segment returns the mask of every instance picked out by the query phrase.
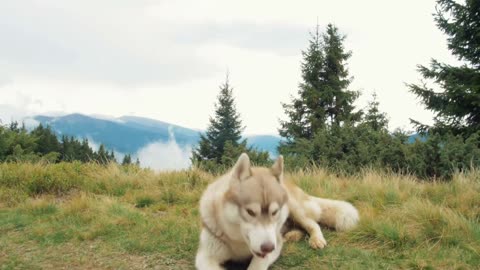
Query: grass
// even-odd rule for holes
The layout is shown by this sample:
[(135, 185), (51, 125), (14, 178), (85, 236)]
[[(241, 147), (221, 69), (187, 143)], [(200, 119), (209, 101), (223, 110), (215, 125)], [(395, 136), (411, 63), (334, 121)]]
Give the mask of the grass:
[[(198, 242), (199, 222), (197, 203), (204, 188), (215, 177), (198, 170), (159, 173), (135, 168), (111, 165), (104, 167), (96, 164), (62, 163), (49, 165), (41, 164), (0, 164), (0, 269), (194, 269), (193, 262)], [(323, 229), (329, 246), (322, 250), (311, 250), (306, 240), (286, 244), (281, 257), (271, 269), (480, 269), (480, 171), (457, 174), (451, 182), (422, 182), (412, 177), (365, 171), (354, 177), (338, 177), (320, 169), (292, 173), (288, 176), (309, 192), (318, 196), (348, 200), (358, 207), (362, 220), (355, 230), (340, 233)]]

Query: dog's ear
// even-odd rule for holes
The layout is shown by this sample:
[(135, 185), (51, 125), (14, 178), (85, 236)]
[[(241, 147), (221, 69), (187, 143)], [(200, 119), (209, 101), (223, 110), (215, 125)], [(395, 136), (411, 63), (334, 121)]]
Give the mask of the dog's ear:
[(251, 176), (251, 169), (250, 160), (247, 154), (246, 153), (242, 153), (236, 163), (233, 169), (233, 175), (236, 179), (241, 180), (243, 180)]
[(275, 162), (271, 168), (272, 173), (280, 182), (283, 177), (284, 167), (284, 160), (282, 155), (280, 155)]

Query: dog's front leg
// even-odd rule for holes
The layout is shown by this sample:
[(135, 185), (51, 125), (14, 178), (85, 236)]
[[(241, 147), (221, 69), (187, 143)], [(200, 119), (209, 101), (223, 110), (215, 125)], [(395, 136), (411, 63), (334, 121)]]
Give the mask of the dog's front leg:
[(312, 203), (308, 204), (307, 203), (312, 201), (305, 200), (307, 201), (300, 202), (293, 197), (289, 200), (289, 204), (288, 206), (290, 210), (290, 215), (293, 221), (307, 232), (310, 236), (309, 240), (309, 244), (312, 248), (316, 249), (320, 249), (324, 248), (327, 244), (320, 227), (316, 220), (307, 214), (306, 210), (310, 210), (310, 212), (320, 212), (319, 215), (320, 215), (322, 210), (320, 207), (316, 208), (311, 206)]
[(253, 257), (247, 270), (267, 270), (271, 264), (277, 260), (281, 252), (283, 243), (279, 243), (281, 244), (273, 251), (264, 258), (262, 258), (255, 256)]
[(306, 216), (295, 220), (299, 223), (300, 227), (301, 226), (307, 231), (310, 236), (309, 243), (312, 248), (316, 249), (321, 248), (319, 249), (324, 248), (327, 244), (320, 227), (319, 224), (312, 219), (308, 218)]
[(226, 270), (220, 265), (224, 262), (229, 258), (229, 249), (220, 241), (211, 235), (210, 233), (203, 229), (200, 235), (200, 243), (198, 251), (196, 256), (195, 263), (196, 269), (201, 270)]
[(219, 261), (215, 260), (215, 258), (208, 255), (207, 252), (199, 251), (197, 254), (195, 263), (196, 269), (201, 270), (225, 270), (225, 268), (221, 267)]

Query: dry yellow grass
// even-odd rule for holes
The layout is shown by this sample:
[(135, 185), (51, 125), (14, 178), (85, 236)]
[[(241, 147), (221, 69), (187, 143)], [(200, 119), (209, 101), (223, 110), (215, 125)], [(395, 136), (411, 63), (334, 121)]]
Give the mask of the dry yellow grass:
[[(199, 225), (197, 203), (202, 191), (213, 176), (198, 170), (158, 173), (133, 167), (127, 168), (115, 165), (103, 166), (95, 164), (63, 163), (59, 164), (0, 164), (0, 269), (193, 269), (193, 260), (198, 240)], [(410, 176), (402, 176), (366, 170), (353, 177), (341, 177), (320, 169), (290, 173), (287, 175), (309, 193), (319, 196), (350, 201), (360, 210), (361, 222), (354, 231), (340, 233), (324, 230), (329, 244), (326, 249), (318, 251), (311, 250), (305, 241), (287, 244), (279, 261), (274, 264), (274, 269), (478, 269), (480, 264), (480, 171), (457, 174), (451, 182), (422, 182)]]

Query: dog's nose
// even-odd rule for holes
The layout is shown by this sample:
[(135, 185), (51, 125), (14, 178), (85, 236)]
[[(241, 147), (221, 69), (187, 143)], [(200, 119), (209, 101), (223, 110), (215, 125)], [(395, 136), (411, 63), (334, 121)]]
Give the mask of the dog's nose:
[(266, 242), (261, 245), (261, 251), (264, 253), (269, 253), (273, 251), (275, 247), (274, 247), (273, 243), (270, 242)]

